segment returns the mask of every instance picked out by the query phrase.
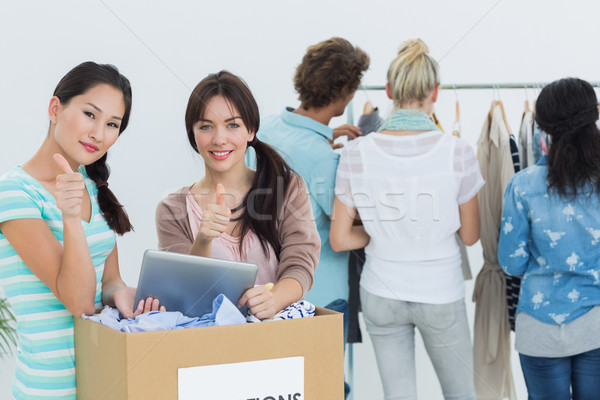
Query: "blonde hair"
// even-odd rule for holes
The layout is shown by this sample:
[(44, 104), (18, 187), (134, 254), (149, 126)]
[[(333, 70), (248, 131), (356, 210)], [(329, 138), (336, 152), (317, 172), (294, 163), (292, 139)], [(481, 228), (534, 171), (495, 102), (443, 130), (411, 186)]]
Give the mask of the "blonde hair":
[(429, 49), (425, 43), (420, 39), (411, 39), (402, 43), (399, 49), (396, 57), (391, 63), (387, 75), (387, 79), (390, 85), (395, 109), (401, 108), (401, 105), (414, 100), (421, 102), (427, 98), (432, 91), (440, 82), (438, 63), (429, 54)]

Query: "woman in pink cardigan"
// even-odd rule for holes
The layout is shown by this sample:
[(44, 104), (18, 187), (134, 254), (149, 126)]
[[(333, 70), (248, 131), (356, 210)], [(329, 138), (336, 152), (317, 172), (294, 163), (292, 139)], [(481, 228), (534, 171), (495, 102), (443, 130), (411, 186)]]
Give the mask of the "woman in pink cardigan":
[[(239, 306), (247, 305), (256, 317), (262, 319), (272, 318), (278, 312), (292, 303), (301, 299), (311, 287), (320, 249), (320, 240), (312, 214), (308, 191), (302, 179), (292, 171), (275, 150), (257, 138), (260, 118), (257, 103), (245, 82), (235, 75), (223, 70), (202, 80), (193, 91), (189, 99), (185, 117), (186, 128), (190, 145), (204, 159), (205, 175), (200, 180), (169, 195), (159, 203), (156, 212), (156, 222), (160, 250), (254, 263), (259, 266), (257, 286), (247, 291), (239, 300)], [(257, 155), (257, 171), (246, 166), (244, 156), (248, 145), (254, 147)], [(271, 291), (265, 284), (276, 282)]]

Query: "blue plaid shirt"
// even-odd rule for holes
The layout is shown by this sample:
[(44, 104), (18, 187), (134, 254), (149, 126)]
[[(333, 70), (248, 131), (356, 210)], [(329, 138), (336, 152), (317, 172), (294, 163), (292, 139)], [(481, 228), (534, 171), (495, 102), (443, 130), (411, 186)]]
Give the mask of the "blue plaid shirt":
[(515, 175), (508, 184), (504, 196), (504, 206), (498, 251), (500, 265), (508, 274), (523, 277), (517, 313), (524, 312), (543, 322), (560, 325), (570, 322), (586, 313), (600, 303), (600, 196), (585, 188), (574, 200), (559, 197), (556, 193), (548, 194), (547, 177), (548, 167), (545, 155), (537, 164)]

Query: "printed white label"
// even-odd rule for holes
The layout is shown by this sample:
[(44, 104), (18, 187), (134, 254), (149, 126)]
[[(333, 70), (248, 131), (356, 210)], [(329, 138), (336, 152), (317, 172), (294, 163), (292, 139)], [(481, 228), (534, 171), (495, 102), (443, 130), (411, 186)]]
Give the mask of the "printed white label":
[(304, 357), (291, 357), (289, 358), (273, 359), (249, 362), (182, 368), (178, 369), (178, 400), (212, 399), (217, 400), (304, 400)]

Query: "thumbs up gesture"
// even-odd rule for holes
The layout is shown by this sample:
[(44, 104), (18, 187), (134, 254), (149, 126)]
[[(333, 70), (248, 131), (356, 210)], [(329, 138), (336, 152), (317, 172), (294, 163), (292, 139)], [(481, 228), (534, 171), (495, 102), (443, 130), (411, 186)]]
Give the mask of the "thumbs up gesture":
[(221, 184), (217, 184), (216, 191), (216, 204), (212, 203), (208, 205), (202, 214), (202, 219), (197, 238), (205, 242), (209, 242), (218, 237), (221, 233), (225, 232), (230, 221), (231, 215), (231, 210), (225, 204), (225, 187)]
[(57, 206), (62, 212), (63, 218), (81, 218), (81, 209), (85, 187), (84, 178), (80, 173), (73, 171), (65, 158), (59, 154), (54, 154), (53, 158), (57, 166), (60, 168), (61, 172), (56, 178), (55, 195)]

